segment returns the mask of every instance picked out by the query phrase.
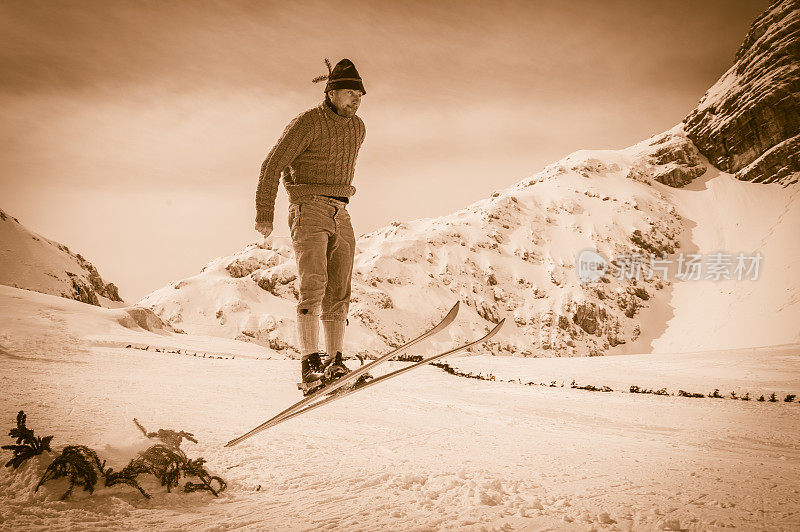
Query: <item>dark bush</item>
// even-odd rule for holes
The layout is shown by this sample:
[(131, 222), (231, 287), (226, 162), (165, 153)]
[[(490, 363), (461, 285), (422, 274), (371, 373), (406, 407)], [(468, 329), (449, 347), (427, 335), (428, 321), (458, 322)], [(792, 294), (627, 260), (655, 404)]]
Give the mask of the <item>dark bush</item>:
[(80, 445), (66, 446), (47, 468), (36, 487), (35, 491), (49, 480), (65, 477), (69, 480), (69, 487), (60, 499), (65, 501), (72, 492), (75, 486), (82, 486), (84, 490), (93, 493), (98, 477), (96, 468), (102, 471), (103, 467), (95, 451), (85, 446)]
[(35, 436), (33, 430), (26, 427), (26, 414), (22, 410), (17, 413), (17, 427), (9, 430), (9, 436), (16, 439), (16, 444), (2, 446), (2, 449), (12, 451), (15, 456), (4, 465), (7, 467), (12, 467), (16, 469), (27, 459), (40, 454), (46, 451), (51, 451), (50, 444), (53, 436), (47, 436), (43, 438)]

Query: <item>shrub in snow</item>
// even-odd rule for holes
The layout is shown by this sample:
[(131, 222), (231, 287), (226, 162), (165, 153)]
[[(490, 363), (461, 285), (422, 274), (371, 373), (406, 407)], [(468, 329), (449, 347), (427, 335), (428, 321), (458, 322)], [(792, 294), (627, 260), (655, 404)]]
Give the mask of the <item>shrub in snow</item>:
[(152, 439), (156, 438), (173, 448), (179, 448), (183, 438), (194, 443), (198, 443), (191, 433), (183, 431), (177, 432), (170, 429), (160, 429), (156, 432), (147, 432), (145, 428), (134, 418), (134, 423), (146, 437)]
[(230, 262), (225, 268), (233, 278), (241, 278), (249, 275), (264, 266), (256, 257), (246, 257), (244, 258), (238, 258)]
[(490, 381), (495, 381), (495, 375), (489, 373), (486, 377), (479, 373), (475, 374), (471, 372), (463, 372), (451, 366), (446, 362), (432, 362), (431, 365), (435, 366), (452, 375), (457, 376), (481, 380)]
[[(34, 491), (52, 479), (66, 478), (69, 483), (67, 491), (61, 496), (61, 500), (68, 498), (75, 486), (80, 486), (91, 494), (100, 476), (104, 479), (105, 486), (126, 484), (137, 489), (149, 500), (150, 496), (138, 483), (136, 478), (142, 474), (150, 474), (156, 477), (168, 491), (178, 486), (181, 476), (199, 478), (199, 483), (187, 481), (184, 485), (184, 492), (209, 491), (216, 496), (227, 487), (226, 482), (220, 477), (211, 475), (204, 467), (205, 458), (189, 459), (179, 446), (184, 439), (197, 443), (192, 434), (187, 432), (161, 429), (155, 432), (149, 432), (134, 418), (136, 425), (146, 437), (157, 439), (161, 441), (142, 452), (117, 473), (111, 468), (105, 469), (105, 461), (101, 461), (96, 452), (90, 448), (82, 445), (65, 446), (46, 469)], [(14, 457), (5, 466), (17, 468), (26, 459), (51, 449), (49, 444), (53, 436), (38, 439), (25, 425), (26, 416), (21, 410), (17, 417), (17, 427), (8, 433), (17, 440), (17, 444), (1, 447), (14, 452)]]
[(664, 395), (669, 395), (666, 389), (667, 388), (663, 388), (658, 390), (646, 389), (638, 387), (638, 386), (633, 385), (629, 388), (630, 393), (641, 393), (645, 394)]
[(12, 451), (15, 456), (4, 465), (10, 467), (17, 468), (27, 459), (40, 454), (45, 451), (50, 451), (50, 442), (54, 436), (47, 436), (43, 438), (34, 436), (34, 431), (26, 427), (26, 415), (23, 411), (19, 411), (17, 417), (17, 427), (10, 430), (8, 435), (16, 439), (16, 444), (2, 446), (2, 449)]
[(578, 386), (574, 380), (570, 388), (576, 389), (580, 389), (590, 391), (611, 392), (614, 390), (607, 386), (597, 387), (590, 385)]
[[(110, 468), (104, 472), (107, 487), (121, 482), (135, 487), (147, 498), (151, 497), (136, 483), (136, 477), (141, 474), (151, 474), (159, 480), (162, 486), (166, 486), (168, 492), (179, 485), (181, 474), (185, 477), (195, 476), (200, 479), (202, 483), (185, 482), (184, 491), (189, 492), (201, 490), (209, 491), (216, 496), (226, 487), (226, 483), (218, 476), (211, 476), (203, 466), (205, 460), (201, 457), (194, 460), (188, 458), (181, 449), (165, 444), (156, 444), (142, 452), (117, 474)], [(215, 490), (212, 483), (215, 479), (219, 486)]]
[(393, 357), (392, 360), (396, 361), (409, 362), (419, 362), (425, 358), (421, 355), (405, 354), (401, 354), (401, 355)]
[(60, 499), (65, 501), (72, 492), (75, 486), (82, 486), (84, 490), (93, 493), (95, 485), (98, 479), (96, 468), (102, 472), (104, 464), (100, 462), (99, 458), (94, 450), (82, 445), (66, 446), (47, 468), (37, 485), (35, 491), (50, 479), (67, 478), (70, 486)]
[[(145, 497), (151, 498), (136, 482), (136, 476), (146, 473), (155, 476), (168, 491), (178, 486), (181, 474), (185, 477), (194, 476), (200, 479), (201, 483), (186, 482), (184, 486), (184, 492), (191, 492), (201, 490), (209, 491), (216, 496), (227, 487), (226, 482), (220, 477), (211, 475), (203, 466), (205, 459), (201, 457), (193, 460), (188, 458), (179, 446), (184, 439), (197, 443), (192, 434), (184, 431), (176, 431), (168, 429), (160, 429), (156, 432), (149, 432), (134, 418), (136, 425), (147, 438), (158, 439), (163, 443), (154, 445), (142, 452), (117, 474), (110, 468), (103, 473), (106, 478), (106, 486), (123, 483), (136, 487)], [(217, 481), (217, 489), (213, 485), (213, 481)]]

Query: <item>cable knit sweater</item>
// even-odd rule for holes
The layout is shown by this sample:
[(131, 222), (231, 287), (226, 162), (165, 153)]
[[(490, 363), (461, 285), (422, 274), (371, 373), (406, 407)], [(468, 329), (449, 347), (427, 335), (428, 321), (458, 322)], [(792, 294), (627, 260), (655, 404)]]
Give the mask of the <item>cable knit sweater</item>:
[(357, 115), (351, 118), (339, 116), (325, 102), (304, 112), (291, 121), (262, 164), (256, 195), (256, 222), (273, 222), (274, 206), (278, 184), (281, 175), (290, 200), (294, 202), (304, 195), (326, 195), (344, 197), (351, 197), (356, 191), (352, 184), (355, 162), (366, 132), (364, 123)]

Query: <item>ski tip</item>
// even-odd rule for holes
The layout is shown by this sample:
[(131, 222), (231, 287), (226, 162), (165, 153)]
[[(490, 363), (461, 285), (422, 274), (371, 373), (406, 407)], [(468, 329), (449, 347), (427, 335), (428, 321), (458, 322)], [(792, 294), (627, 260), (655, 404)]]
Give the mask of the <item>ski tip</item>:
[(506, 320), (504, 317), (492, 330), (488, 332), (485, 338), (487, 339), (495, 335), (501, 329), (504, 324)]
[(446, 316), (442, 320), (439, 325), (440, 327), (444, 327), (448, 325), (453, 322), (456, 318), (458, 314), (460, 306), (460, 300), (457, 300), (448, 312)]
[(445, 320), (452, 318), (453, 320), (458, 313), (460, 305), (460, 300), (457, 300), (454, 305), (453, 305), (445, 318)]

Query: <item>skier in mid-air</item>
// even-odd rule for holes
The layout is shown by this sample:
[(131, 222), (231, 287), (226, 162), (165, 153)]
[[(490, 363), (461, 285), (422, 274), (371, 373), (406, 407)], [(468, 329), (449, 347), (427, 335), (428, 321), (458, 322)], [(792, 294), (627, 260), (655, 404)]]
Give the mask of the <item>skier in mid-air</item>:
[[(366, 132), (364, 122), (356, 114), (365, 91), (362, 80), (352, 61), (343, 58), (332, 69), (327, 61), (329, 74), (315, 78), (314, 82), (327, 80), (322, 103), (300, 114), (290, 122), (262, 164), (256, 195), (256, 229), (266, 237), (273, 231), (274, 204), (281, 175), (290, 201), (288, 221), (298, 269), (299, 299), (297, 306), (297, 330), (301, 360), (301, 390), (306, 395), (348, 372), (342, 357), (344, 335), (351, 293), (351, 283), (355, 246), (355, 238), (347, 207), (356, 190), (352, 185), (355, 162)], [(319, 346), (319, 324), (322, 320), (327, 358), (323, 361)]]

